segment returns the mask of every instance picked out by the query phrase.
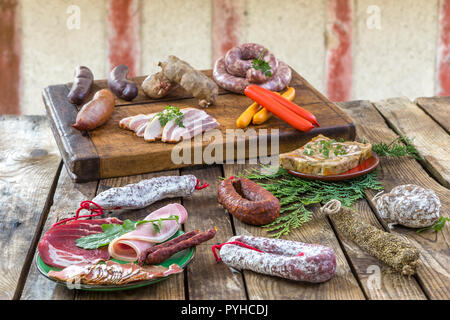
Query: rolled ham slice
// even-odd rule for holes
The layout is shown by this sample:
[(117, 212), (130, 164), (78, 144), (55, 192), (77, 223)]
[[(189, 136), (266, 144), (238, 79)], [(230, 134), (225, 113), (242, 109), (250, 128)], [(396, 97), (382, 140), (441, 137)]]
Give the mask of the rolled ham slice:
[(171, 215), (176, 215), (179, 217), (178, 222), (174, 220), (164, 221), (162, 222), (162, 226), (159, 233), (155, 231), (152, 223), (145, 223), (138, 226), (135, 230), (123, 235), (122, 236), (111, 241), (108, 247), (109, 254), (114, 258), (125, 261), (137, 261), (143, 251), (158, 243), (164, 242), (174, 235), (178, 230), (181, 224), (183, 224), (187, 219), (188, 214), (185, 208), (179, 204), (170, 204), (155, 211), (143, 219), (146, 220), (152, 220), (162, 218), (167, 218)]

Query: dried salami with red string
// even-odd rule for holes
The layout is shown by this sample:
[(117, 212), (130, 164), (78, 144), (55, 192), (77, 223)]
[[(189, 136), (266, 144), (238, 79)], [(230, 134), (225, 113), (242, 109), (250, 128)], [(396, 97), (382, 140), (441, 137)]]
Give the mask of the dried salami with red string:
[(137, 183), (119, 187), (111, 188), (97, 195), (92, 201), (99, 205), (105, 210), (128, 209), (138, 209), (146, 207), (162, 199), (178, 197), (187, 197), (192, 195), (196, 190), (200, 190), (209, 186), (206, 182), (202, 186), (199, 180), (193, 175), (184, 175), (182, 176), (167, 176), (157, 177), (150, 179), (143, 180)]
[[(336, 258), (332, 249), (328, 247), (316, 244), (311, 244), (294, 241), (240, 235), (230, 238), (227, 242), (220, 245), (215, 245), (211, 248), (217, 262), (222, 261), (228, 266), (238, 270), (250, 270), (255, 272), (279, 277), (296, 281), (301, 281), (313, 283), (325, 282), (333, 277), (336, 271)], [(216, 250), (220, 250), (220, 257), (217, 255)]]

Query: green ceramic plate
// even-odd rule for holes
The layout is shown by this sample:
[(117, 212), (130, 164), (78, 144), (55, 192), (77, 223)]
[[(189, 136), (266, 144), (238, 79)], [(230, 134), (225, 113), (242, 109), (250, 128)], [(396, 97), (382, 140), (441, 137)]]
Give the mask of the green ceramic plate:
[[(58, 271), (62, 269), (49, 266), (44, 263), (39, 254), (37, 254), (35, 262), (38, 269), (45, 277), (61, 285), (67, 286), (72, 289), (78, 289), (92, 291), (112, 291), (125, 290), (137, 288), (150, 285), (171, 277), (171, 276), (155, 279), (142, 281), (121, 285), (89, 285), (83, 284), (71, 285), (64, 282), (49, 277), (47, 273), (51, 270)], [(164, 261), (161, 265), (168, 268), (172, 264), (178, 264), (181, 268), (185, 268), (190, 263), (194, 256), (195, 252), (195, 247), (191, 247), (191, 248), (183, 250), (175, 254), (168, 259)], [(180, 230), (168, 240), (178, 236), (184, 233), (184, 232)], [(128, 263), (130, 262), (113, 259), (112, 260), (122, 264)]]

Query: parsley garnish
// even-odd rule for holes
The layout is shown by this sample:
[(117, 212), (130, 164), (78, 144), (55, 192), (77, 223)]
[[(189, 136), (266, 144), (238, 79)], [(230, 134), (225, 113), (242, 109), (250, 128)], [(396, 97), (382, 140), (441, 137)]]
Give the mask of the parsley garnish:
[(258, 58), (253, 60), (253, 67), (255, 70), (259, 70), (264, 74), (269, 77), (272, 77), (272, 74), (270, 65), (266, 61), (262, 60), (263, 55), (264, 55), (267, 50), (268, 49), (264, 49), (258, 57)]
[(165, 106), (165, 110), (158, 113), (157, 115), (159, 118), (160, 125), (163, 127), (171, 120), (174, 120), (176, 124), (180, 127), (184, 128), (183, 120), (184, 116), (184, 115), (180, 110), (178, 107), (171, 106), (167, 105), (169, 106)]
[(441, 216), (439, 220), (438, 220), (431, 226), (424, 228), (419, 229), (415, 232), (419, 233), (422, 232), (426, 230), (433, 229), (437, 232), (443, 229), (447, 221), (450, 221), (450, 218), (446, 218), (448, 217)]
[(112, 240), (136, 229), (137, 226), (144, 223), (152, 223), (154, 229), (158, 234), (161, 229), (163, 221), (171, 220), (175, 220), (178, 222), (179, 217), (175, 215), (171, 215), (167, 218), (163, 218), (151, 220), (144, 220), (136, 222), (132, 221), (128, 219), (124, 221), (123, 220), (123, 224), (102, 224), (102, 228), (103, 232), (89, 235), (80, 238), (76, 240), (76, 246), (86, 249), (96, 249), (108, 245)]

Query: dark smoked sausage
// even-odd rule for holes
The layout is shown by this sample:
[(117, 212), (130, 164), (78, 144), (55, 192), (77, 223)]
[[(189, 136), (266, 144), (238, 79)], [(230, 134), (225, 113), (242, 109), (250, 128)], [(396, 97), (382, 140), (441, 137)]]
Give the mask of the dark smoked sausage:
[(280, 210), (280, 204), (277, 198), (272, 195), (271, 193), (255, 183), (246, 178), (238, 178), (234, 179), (226, 179), (221, 182), (218, 188), (218, 202), (236, 218), (245, 223), (258, 226), (267, 224), (272, 222), (279, 216)]
[(87, 98), (91, 89), (93, 82), (94, 76), (90, 69), (84, 66), (78, 66), (75, 71), (75, 77), (70, 91), (67, 97), (71, 103), (79, 105)]
[(213, 238), (216, 233), (216, 229), (212, 229), (201, 233), (197, 232), (192, 236), (187, 238), (182, 235), (172, 240), (171, 244), (163, 244), (154, 247), (153, 251), (148, 254), (145, 259), (145, 263), (152, 265), (161, 263), (166, 260), (174, 254), (182, 250), (199, 245), (199, 244), (209, 240)]
[(130, 101), (134, 99), (138, 94), (138, 89), (136, 83), (132, 81), (127, 79), (128, 74), (129, 72), (129, 68), (122, 64), (115, 67), (111, 72), (108, 81), (108, 85), (111, 91), (118, 97), (125, 100)]
[(110, 91), (106, 89), (102, 89), (95, 94), (92, 100), (85, 104), (78, 113), (76, 119), (76, 123), (72, 127), (81, 131), (87, 131), (92, 130), (102, 125), (107, 122), (111, 115), (114, 111), (115, 104), (115, 100), (114, 96)]

